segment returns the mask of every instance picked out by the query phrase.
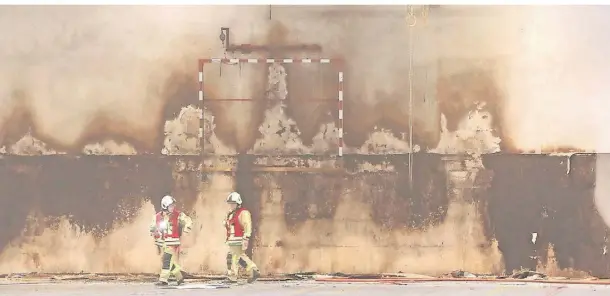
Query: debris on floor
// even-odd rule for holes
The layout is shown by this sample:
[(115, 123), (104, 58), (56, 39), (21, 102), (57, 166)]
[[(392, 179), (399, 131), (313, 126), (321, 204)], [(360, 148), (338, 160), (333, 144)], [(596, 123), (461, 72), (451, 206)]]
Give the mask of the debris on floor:
[[(546, 274), (526, 269), (522, 269), (507, 275), (478, 274), (462, 270), (457, 270), (441, 276), (436, 277), (398, 272), (399, 273), (367, 274), (348, 274), (344, 273), (318, 274), (314, 272), (303, 272), (274, 275), (268, 275), (258, 279), (262, 282), (284, 282), (286, 286), (298, 286), (300, 282), (312, 281), (334, 283), (374, 283), (407, 284), (418, 282), (457, 281), (504, 281), (511, 282), (534, 281), (553, 283), (577, 283), (600, 284), (610, 284), (610, 281), (593, 278), (581, 279), (572, 278), (548, 277)], [(0, 274), (0, 281), (5, 282), (17, 282), (21, 283), (42, 282), (134, 282), (155, 282), (159, 275), (151, 273), (134, 274), (130, 273), (58, 273), (54, 274), (33, 272), (31, 273), (22, 273)], [(199, 284), (209, 284), (215, 281), (226, 279), (226, 275), (217, 275), (195, 274), (183, 272), (186, 283)]]
[(500, 275), (484, 274), (480, 274), (472, 273), (467, 271), (461, 270), (452, 271), (451, 273), (444, 275), (444, 278), (465, 279), (510, 279), (516, 279), (537, 280), (548, 279), (547, 275), (539, 272), (533, 271), (526, 269), (515, 271), (510, 275)]
[(517, 279), (523, 279), (534, 280), (547, 279), (547, 277), (545, 274), (533, 271), (526, 269), (521, 269), (523, 270), (515, 271), (510, 277), (510, 278)]
[(466, 271), (460, 270), (455, 270), (457, 271), (452, 271), (449, 275), (448, 273), (448, 277), (455, 278), (475, 278), (479, 277), (477, 275)]

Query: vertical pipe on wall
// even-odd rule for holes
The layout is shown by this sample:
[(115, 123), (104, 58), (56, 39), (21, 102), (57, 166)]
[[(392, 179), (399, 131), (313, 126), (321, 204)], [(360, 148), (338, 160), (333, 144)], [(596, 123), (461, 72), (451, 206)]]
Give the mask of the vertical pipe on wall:
[(409, 79), (409, 102), (408, 106), (409, 118), (409, 154), (408, 163), (409, 184), (411, 191), (413, 188), (413, 68), (413, 30), (416, 24), (416, 19), (413, 11), (413, 7), (409, 5), (408, 10), (407, 22), (409, 26), (408, 30), (409, 40), (409, 71), (408, 75)]

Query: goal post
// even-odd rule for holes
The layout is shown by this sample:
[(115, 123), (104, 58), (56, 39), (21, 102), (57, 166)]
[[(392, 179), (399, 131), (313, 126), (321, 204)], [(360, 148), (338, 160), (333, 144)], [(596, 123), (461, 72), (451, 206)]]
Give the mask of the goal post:
[(199, 107), (201, 111), (199, 114), (200, 123), (199, 124), (199, 139), (201, 154), (205, 155), (204, 118), (204, 112), (206, 103), (212, 102), (245, 101), (253, 101), (254, 99), (241, 98), (233, 99), (222, 98), (211, 100), (206, 100), (204, 92), (204, 66), (211, 64), (265, 64), (270, 65), (275, 63), (284, 64), (330, 64), (336, 70), (337, 88), (336, 98), (331, 100), (336, 100), (338, 109), (338, 136), (338, 156), (342, 158), (344, 151), (344, 102), (344, 63), (342, 59), (320, 58), (284, 58), (280, 59), (270, 58), (208, 58), (206, 59), (199, 59), (198, 64), (198, 81), (199, 83), (198, 96)]

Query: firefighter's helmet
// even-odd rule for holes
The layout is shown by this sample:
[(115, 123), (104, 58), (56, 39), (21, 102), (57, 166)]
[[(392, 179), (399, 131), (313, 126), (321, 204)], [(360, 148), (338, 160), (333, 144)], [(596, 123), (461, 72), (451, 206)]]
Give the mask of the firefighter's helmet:
[(226, 200), (227, 203), (235, 204), (240, 205), (242, 204), (242, 199), (239, 193), (235, 192), (231, 192), (228, 196)]
[(176, 201), (172, 196), (168, 195), (167, 195), (163, 197), (161, 201), (161, 207), (163, 210), (167, 210), (169, 206), (175, 203)]

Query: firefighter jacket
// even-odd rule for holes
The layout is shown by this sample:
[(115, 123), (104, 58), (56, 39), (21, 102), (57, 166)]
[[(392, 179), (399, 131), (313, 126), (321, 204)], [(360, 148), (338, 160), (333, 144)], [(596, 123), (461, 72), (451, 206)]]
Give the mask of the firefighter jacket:
[(246, 208), (240, 207), (235, 210), (229, 213), (225, 221), (226, 235), (226, 243), (231, 246), (235, 246), (242, 245), (242, 240), (251, 238), (252, 232), (252, 221), (250, 212)]
[(178, 246), (180, 245), (180, 239), (183, 233), (187, 233), (191, 231), (192, 225), (192, 219), (183, 212), (176, 210), (172, 212), (168, 213), (162, 211), (155, 214), (150, 229), (151, 234), (154, 238), (157, 246)]

